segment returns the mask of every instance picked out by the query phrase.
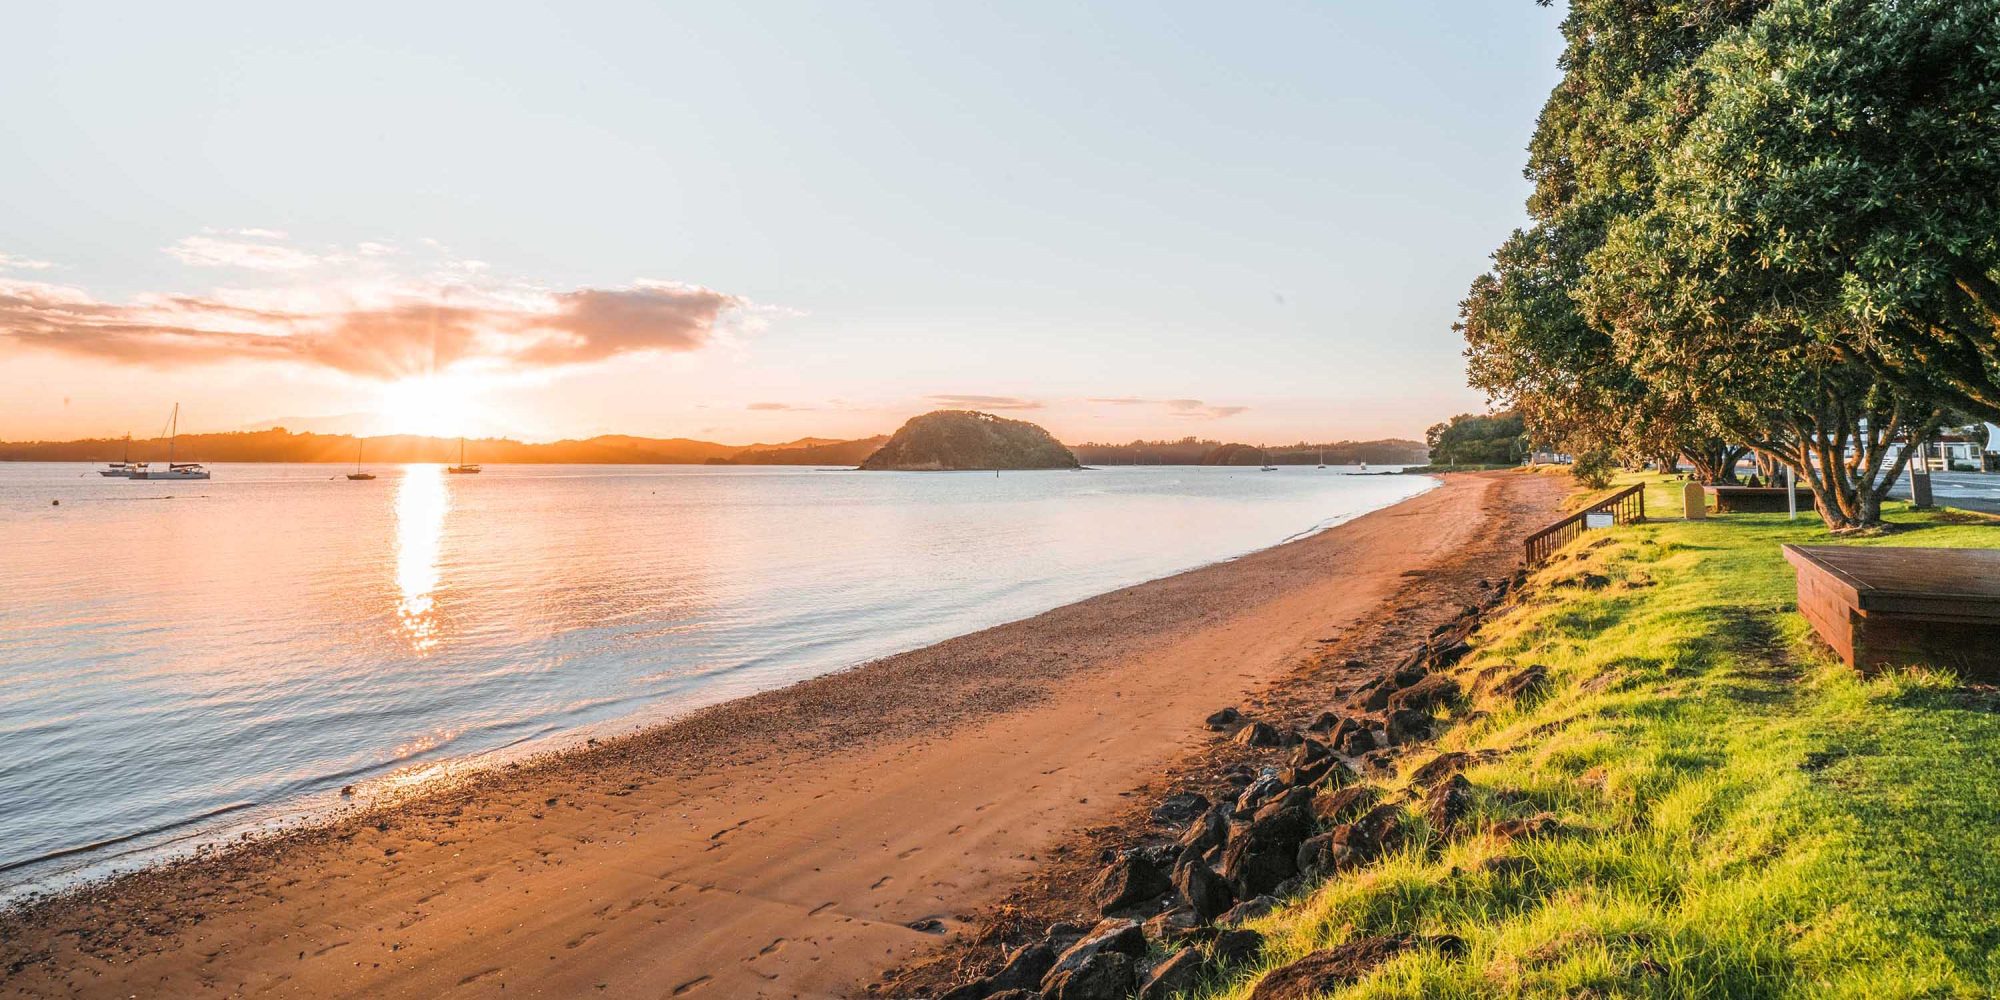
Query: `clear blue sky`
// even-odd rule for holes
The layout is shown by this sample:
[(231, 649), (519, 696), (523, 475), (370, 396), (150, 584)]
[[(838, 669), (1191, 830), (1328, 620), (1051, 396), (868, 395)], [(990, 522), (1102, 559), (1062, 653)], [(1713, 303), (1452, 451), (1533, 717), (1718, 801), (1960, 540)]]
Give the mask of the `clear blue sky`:
[[(33, 4), (10, 8), (0, 157), (0, 279), (126, 311), (177, 293), (208, 301), (193, 325), (236, 327), (215, 303), (285, 303), (284, 335), (467, 279), (472, 292), (439, 292), (496, 312), (502, 333), (420, 371), (326, 361), (352, 345), (269, 357), (258, 347), (189, 352), (132, 341), (79, 351), (91, 328), (19, 337), (49, 306), (0, 314), (0, 438), (146, 430), (177, 396), (206, 430), (388, 409), (423, 424), (421, 409), (382, 384), (452, 378), (440, 395), (499, 429), (538, 438), (611, 430), (743, 440), (880, 431), (955, 394), (1009, 399), (1069, 440), (1198, 434), (1248, 442), (1418, 434), (1430, 421), (1476, 406), (1450, 325), (1467, 282), (1522, 215), (1524, 143), (1557, 72), (1559, 8), (1485, 0), (1428, 4), (779, 4)], [(728, 298), (723, 312), (674, 298), (675, 326), (632, 339), (563, 325), (561, 357), (502, 341), (579, 290), (654, 288), (641, 280), (698, 285)]]

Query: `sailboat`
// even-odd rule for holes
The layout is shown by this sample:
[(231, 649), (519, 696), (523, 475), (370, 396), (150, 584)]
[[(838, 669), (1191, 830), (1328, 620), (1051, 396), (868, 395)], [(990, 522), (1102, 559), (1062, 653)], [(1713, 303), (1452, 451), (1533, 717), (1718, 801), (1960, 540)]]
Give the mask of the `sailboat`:
[(105, 469), (99, 470), (99, 475), (104, 477), (131, 478), (148, 467), (147, 463), (130, 463), (130, 433), (125, 436), (124, 459), (118, 462), (109, 463)]
[(1318, 454), (1318, 469), (1324, 469), (1327, 467), (1324, 459), (1324, 453), (1322, 449)]
[(461, 450), (459, 464), (447, 467), (446, 472), (450, 474), (476, 474), (482, 471), (478, 464), (468, 464), (465, 460), (465, 438), (461, 437)]
[(148, 480), (209, 480), (212, 474), (199, 463), (178, 463), (173, 461), (177, 428), (179, 403), (176, 403), (170, 420), (169, 441), (169, 462), (164, 470), (143, 468), (133, 472), (129, 478)]
[(376, 478), (374, 474), (363, 471), (361, 466), (363, 439), (356, 437), (357, 448), (356, 465), (354, 472), (347, 475), (347, 479), (354, 481), (372, 480)]
[(1277, 467), (1271, 463), (1268, 454), (1268, 450), (1264, 450), (1263, 455), (1263, 464), (1260, 471), (1276, 471)]

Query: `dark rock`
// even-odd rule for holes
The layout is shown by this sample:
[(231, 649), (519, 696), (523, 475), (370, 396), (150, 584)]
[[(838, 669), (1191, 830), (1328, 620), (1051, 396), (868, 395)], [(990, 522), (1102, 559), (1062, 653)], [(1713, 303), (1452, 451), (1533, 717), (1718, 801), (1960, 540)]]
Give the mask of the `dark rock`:
[(1378, 739), (1376, 730), (1356, 720), (1344, 721), (1341, 728), (1336, 734), (1335, 744), (1341, 752), (1351, 757), (1358, 757), (1378, 749), (1386, 741)]
[(1218, 918), (1216, 923), (1225, 926), (1232, 926), (1267, 916), (1279, 906), (1279, 900), (1273, 896), (1263, 895), (1241, 902)]
[(1281, 899), (1289, 899), (1302, 894), (1308, 885), (1309, 877), (1302, 871), (1300, 874), (1279, 884), (1273, 891), (1272, 895)]
[(1387, 707), (1392, 713), (1399, 710), (1412, 709), (1428, 713), (1436, 707), (1455, 703), (1461, 696), (1461, 688), (1457, 681), (1450, 677), (1441, 675), (1431, 675), (1413, 685), (1400, 689), (1389, 697)]
[(994, 994), (986, 1000), (1040, 1000), (1040, 994), (1038, 990), (1015, 989)]
[(1246, 826), (1233, 830), (1223, 852), (1221, 874), (1232, 883), (1240, 899), (1267, 893), (1279, 883), (1297, 873), (1296, 860), (1299, 845), (1312, 833), (1313, 822), (1309, 806), (1311, 794), (1308, 790), (1302, 801), (1293, 804), (1291, 795), (1268, 805)]
[(1493, 692), (1498, 696), (1510, 699), (1519, 699), (1536, 693), (1545, 686), (1548, 676), (1547, 667), (1540, 665), (1531, 665), (1494, 685)]
[(1184, 905), (1174, 907), (1147, 920), (1141, 928), (1149, 940), (1165, 943), (1174, 942), (1194, 934), (1201, 929), (1204, 919), (1193, 906)]
[(1427, 787), (1433, 785), (1477, 762), (1472, 755), (1461, 751), (1445, 751), (1411, 773), (1409, 781), (1413, 784)]
[(1159, 842), (1144, 845), (1135, 849), (1137, 853), (1164, 872), (1171, 872), (1181, 852), (1181, 848), (1177, 844), (1166, 842)]
[(1379, 712), (1386, 708), (1389, 699), (1399, 686), (1392, 677), (1386, 677), (1357, 695), (1355, 703), (1362, 711)]
[(1325, 743), (1312, 739), (1303, 739), (1288, 758), (1288, 763), (1295, 765), (1310, 763), (1329, 758), (1331, 753), (1329, 747)]
[(1330, 711), (1323, 711), (1307, 726), (1308, 731), (1319, 733), (1329, 733), (1343, 720), (1342, 716)]
[(1228, 881), (1210, 869), (1206, 863), (1197, 861), (1180, 866), (1174, 874), (1174, 887), (1202, 921), (1213, 920), (1234, 905), (1236, 897)]
[(1467, 642), (1460, 640), (1443, 645), (1431, 651), (1428, 660), (1433, 669), (1445, 669), (1457, 663), (1472, 651), (1472, 646)]
[(1373, 787), (1364, 785), (1351, 785), (1346, 787), (1320, 792), (1313, 798), (1312, 809), (1316, 816), (1326, 823), (1335, 824), (1345, 822), (1362, 814), (1375, 805), (1379, 797), (1378, 793)]
[(1492, 833), (1504, 842), (1520, 839), (1529, 839), (1556, 834), (1560, 829), (1560, 824), (1555, 814), (1544, 812), (1530, 817), (1504, 821), (1493, 825)]
[(1397, 768), (1397, 755), (1392, 751), (1384, 749), (1369, 753), (1362, 758), (1362, 765), (1366, 772), (1386, 775), (1393, 775)]
[(1200, 815), (1209, 808), (1210, 802), (1205, 796), (1194, 792), (1182, 792), (1168, 797), (1152, 811), (1151, 815), (1154, 822), (1164, 825), (1176, 826), (1186, 822)]
[(1183, 849), (1183, 857), (1186, 850), (1191, 849), (1201, 853), (1224, 842), (1227, 834), (1229, 820), (1233, 812), (1232, 806), (1225, 804), (1218, 804), (1211, 807), (1191, 823), (1178, 842)]
[[(1087, 959), (1101, 952), (1113, 952), (1135, 957), (1145, 954), (1146, 942), (1141, 926), (1137, 922), (1127, 919), (1108, 919), (1099, 922), (1066, 950), (1062, 951), (1048, 975), (1076, 970)], [(1048, 982), (1046, 975), (1043, 984), (1045, 990)]]
[(1139, 993), (1140, 1000), (1167, 1000), (1181, 994), (1191, 992), (1200, 981), (1208, 966), (1206, 958), (1198, 949), (1190, 947), (1181, 950), (1155, 966), (1142, 982)]
[(1037, 987), (1057, 960), (1056, 950), (1046, 943), (1036, 942), (1022, 946), (1008, 955), (1001, 969), (986, 980), (997, 990), (1032, 989)]
[(1172, 885), (1168, 875), (1142, 853), (1135, 851), (1126, 853), (1101, 872), (1090, 889), (1091, 897), (1101, 913), (1106, 914), (1157, 898), (1171, 890)]
[(1237, 967), (1254, 960), (1262, 950), (1265, 937), (1257, 931), (1231, 927), (1220, 932), (1210, 947), (1210, 958), (1219, 965)]
[(924, 918), (905, 925), (913, 930), (925, 933), (942, 933), (945, 926), (941, 920), (934, 918)]
[(986, 1000), (997, 991), (990, 979), (982, 979), (962, 984), (938, 995), (937, 1000)]
[(1282, 745), (1284, 741), (1283, 734), (1268, 724), (1261, 722), (1253, 722), (1238, 731), (1232, 738), (1233, 742), (1241, 745), (1257, 747), (1274, 747)]
[(1043, 939), (1060, 954), (1079, 941), (1090, 931), (1089, 927), (1065, 921), (1053, 924), (1044, 932)]
[(1286, 786), (1275, 769), (1266, 769), (1262, 776), (1245, 788), (1239, 796), (1234, 807), (1234, 816), (1241, 817), (1251, 815), (1270, 797), (1283, 790)]
[(1262, 804), (1253, 816), (1253, 823), (1269, 819), (1281, 813), (1296, 813), (1299, 822), (1309, 831), (1312, 824), (1311, 803), (1316, 793), (1313, 789), (1305, 787), (1291, 787)]
[(1400, 847), (1405, 835), (1401, 808), (1393, 804), (1383, 804), (1375, 807), (1353, 822), (1336, 827), (1331, 832), (1334, 844), (1346, 848), (1352, 855), (1355, 863), (1366, 863)]
[(1243, 717), (1240, 711), (1234, 707), (1228, 707), (1213, 713), (1204, 720), (1206, 725), (1215, 729), (1223, 728), (1241, 721)]
[(1301, 845), (1296, 863), (1301, 872), (1326, 871), (1341, 871), (1355, 866), (1359, 862), (1351, 848), (1337, 842), (1333, 833), (1323, 833), (1310, 838)]
[(1473, 804), (1473, 785), (1461, 774), (1455, 774), (1428, 792), (1423, 801), (1423, 813), (1433, 829), (1444, 835), (1453, 833), (1460, 820), (1471, 811)]
[(1430, 738), (1433, 726), (1433, 717), (1428, 709), (1404, 708), (1391, 711), (1387, 718), (1387, 737), (1390, 744), (1405, 744), (1424, 741)]
[(1279, 772), (1279, 780), (1288, 786), (1311, 786), (1319, 784), (1336, 771), (1346, 769), (1344, 764), (1333, 758), (1328, 758), (1302, 765), (1289, 765)]
[(1118, 952), (1102, 951), (1089, 956), (1072, 968), (1054, 970), (1042, 984), (1042, 997), (1046, 1000), (1125, 1000), (1136, 986), (1136, 971), (1134, 957)]
[(1461, 954), (1465, 947), (1459, 939), (1445, 935), (1434, 936), (1387, 935), (1361, 938), (1336, 947), (1314, 952), (1297, 961), (1266, 974), (1250, 995), (1250, 1000), (1306, 1000), (1357, 982), (1383, 963), (1406, 950), (1431, 947), (1452, 955)]

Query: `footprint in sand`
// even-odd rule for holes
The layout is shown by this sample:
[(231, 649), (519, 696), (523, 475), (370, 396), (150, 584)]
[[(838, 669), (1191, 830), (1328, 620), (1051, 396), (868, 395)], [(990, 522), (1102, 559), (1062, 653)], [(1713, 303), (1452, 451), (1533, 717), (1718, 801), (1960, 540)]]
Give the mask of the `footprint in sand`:
[(885, 875), (874, 882), (870, 887), (871, 890), (880, 888), (893, 881), (893, 876), (889, 876)]
[(671, 992), (671, 996), (680, 996), (699, 988), (710, 981), (711, 977), (706, 974), (682, 983), (674, 987)]

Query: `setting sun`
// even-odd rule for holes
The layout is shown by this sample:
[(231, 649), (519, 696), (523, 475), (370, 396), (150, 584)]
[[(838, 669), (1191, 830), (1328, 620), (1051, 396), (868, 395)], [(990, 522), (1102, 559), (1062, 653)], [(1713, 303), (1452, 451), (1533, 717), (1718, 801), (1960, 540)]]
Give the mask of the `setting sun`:
[(447, 437), (474, 434), (484, 425), (477, 389), (464, 378), (451, 376), (426, 376), (406, 379), (384, 386), (375, 409), (375, 434), (409, 434)]

